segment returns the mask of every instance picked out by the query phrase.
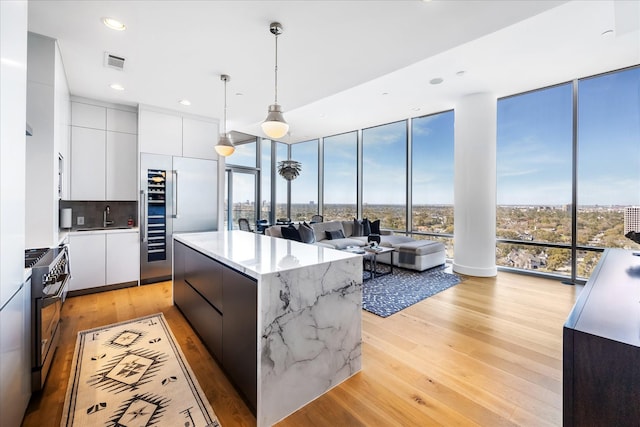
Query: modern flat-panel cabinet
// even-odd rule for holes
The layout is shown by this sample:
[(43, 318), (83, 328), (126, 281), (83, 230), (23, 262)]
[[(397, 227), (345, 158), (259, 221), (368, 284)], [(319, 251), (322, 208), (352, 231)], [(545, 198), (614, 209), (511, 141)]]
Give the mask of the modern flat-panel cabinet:
[(157, 111), (148, 107), (141, 106), (139, 112), (139, 140), (140, 152), (146, 153), (215, 160), (219, 160), (214, 148), (218, 135), (218, 120), (201, 117), (182, 115), (178, 112), (162, 111)]
[(142, 109), (141, 108), (139, 116), (139, 124), (140, 152), (168, 155), (177, 156), (182, 156), (182, 116)]
[(140, 265), (138, 261), (139, 255), (139, 231), (130, 232), (106, 233), (106, 285), (138, 281), (139, 277)]
[(70, 264), (72, 277), (69, 287), (69, 291), (74, 291), (103, 286), (106, 284), (105, 272), (106, 264), (106, 255), (105, 234), (81, 233), (70, 233), (69, 238)]
[(94, 105), (74, 100), (72, 104), (71, 157), (71, 200), (137, 200), (137, 113), (99, 105)]
[(218, 156), (214, 148), (217, 142), (218, 134), (218, 124), (215, 122), (200, 120), (187, 117), (183, 117), (182, 124), (182, 156), (195, 158), (216, 160)]
[(219, 361), (234, 383), (242, 392), (255, 410), (257, 401), (257, 285), (256, 281), (174, 240), (174, 302), (200, 336), (212, 355)]
[(106, 143), (104, 131), (94, 129), (78, 127), (73, 126), (71, 130), (71, 200), (105, 200), (106, 153), (105, 148)]
[(133, 134), (114, 132), (106, 132), (106, 200), (127, 200), (131, 201), (136, 200), (137, 196), (137, 143), (136, 145), (137, 136)]
[(69, 234), (70, 260), (72, 278), (69, 291), (77, 291), (104, 286), (139, 281), (139, 233), (137, 229), (125, 232), (75, 232)]
[(257, 377), (256, 373), (257, 359), (257, 340), (256, 336), (257, 324), (257, 282), (232, 269), (225, 266), (222, 271), (223, 292), (225, 307), (223, 327), (223, 355), (222, 362), (225, 369), (231, 376), (238, 387), (243, 391), (253, 408), (257, 408)]

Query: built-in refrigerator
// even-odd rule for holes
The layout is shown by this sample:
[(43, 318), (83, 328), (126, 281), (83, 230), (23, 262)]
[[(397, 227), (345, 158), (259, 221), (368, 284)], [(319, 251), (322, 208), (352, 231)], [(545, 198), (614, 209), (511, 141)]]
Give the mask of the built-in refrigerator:
[(140, 284), (171, 280), (172, 266), (172, 243), (171, 238), (173, 233), (215, 231), (218, 227), (218, 161), (200, 159), (141, 153), (140, 210), (139, 218), (140, 232)]

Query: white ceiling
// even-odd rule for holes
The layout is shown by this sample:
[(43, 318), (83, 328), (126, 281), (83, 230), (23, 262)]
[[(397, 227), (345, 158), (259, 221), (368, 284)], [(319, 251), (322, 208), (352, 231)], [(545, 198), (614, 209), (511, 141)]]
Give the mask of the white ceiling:
[[(228, 129), (261, 136), (260, 124), (274, 98), (274, 37), (269, 31), (270, 22), (281, 21), (285, 31), (278, 39), (278, 100), (291, 127), (285, 142), (303, 141), (453, 108), (460, 97), (477, 92), (490, 92), (499, 97), (640, 63), (640, 1), (471, 1), (441, 0), (337, 1), (30, 1), (29, 6), (29, 31), (58, 39), (72, 95), (131, 105), (144, 104), (222, 119), (224, 86), (218, 75), (230, 74), (228, 86)], [(103, 66), (105, 51), (126, 58), (124, 72)], [(125, 23), (128, 30), (119, 33), (103, 26), (102, 17), (113, 17)], [(108, 87), (114, 81), (123, 85), (126, 91), (116, 92)], [(190, 108), (177, 104), (182, 98), (192, 101)], [(435, 86), (428, 82), (437, 76), (445, 80)], [(602, 37), (605, 30), (615, 30), (612, 36)]]

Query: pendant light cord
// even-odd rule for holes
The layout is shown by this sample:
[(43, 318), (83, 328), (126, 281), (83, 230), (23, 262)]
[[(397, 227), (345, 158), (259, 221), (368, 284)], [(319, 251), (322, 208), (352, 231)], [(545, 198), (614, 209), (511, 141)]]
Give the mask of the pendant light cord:
[(227, 111), (227, 86), (228, 76), (224, 81), (224, 114), (223, 129), (223, 133), (226, 137), (226, 131)]
[(275, 102), (273, 103), (277, 104), (278, 102), (277, 96), (278, 94), (278, 35), (276, 31), (275, 36)]

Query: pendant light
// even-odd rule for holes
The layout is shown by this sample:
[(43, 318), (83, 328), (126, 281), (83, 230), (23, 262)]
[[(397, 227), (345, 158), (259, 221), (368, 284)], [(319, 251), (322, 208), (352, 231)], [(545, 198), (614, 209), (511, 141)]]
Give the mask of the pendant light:
[(270, 23), (270, 32), (275, 35), (275, 99), (274, 103), (268, 107), (268, 113), (267, 117), (261, 126), (264, 133), (271, 138), (280, 138), (287, 134), (289, 127), (283, 116), (281, 107), (277, 101), (277, 73), (278, 69), (277, 62), (277, 45), (278, 35), (282, 34), (283, 30), (282, 25), (277, 22)]
[(219, 77), (224, 83), (224, 112), (223, 129), (223, 133), (221, 134), (215, 149), (218, 154), (225, 157), (230, 155), (234, 153), (235, 148), (229, 136), (226, 131), (226, 123), (227, 101), (227, 83), (230, 79), (230, 76), (224, 74)]

